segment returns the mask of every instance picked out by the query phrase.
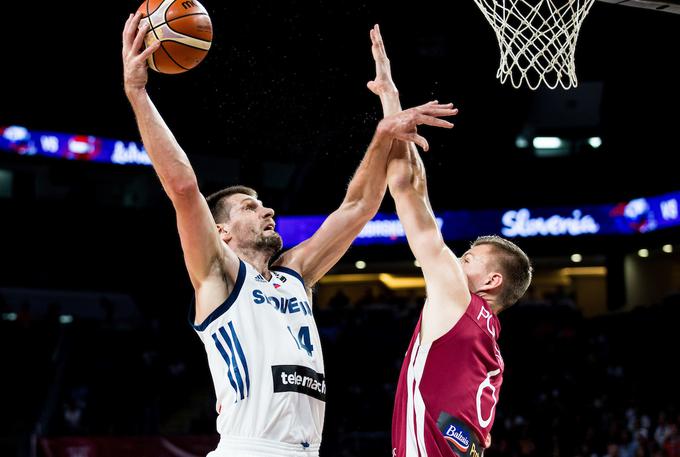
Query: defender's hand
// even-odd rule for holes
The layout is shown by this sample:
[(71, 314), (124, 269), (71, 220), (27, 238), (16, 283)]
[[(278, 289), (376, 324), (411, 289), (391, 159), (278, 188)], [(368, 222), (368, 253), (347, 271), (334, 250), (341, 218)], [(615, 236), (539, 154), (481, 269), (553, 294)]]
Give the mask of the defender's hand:
[(386, 54), (382, 37), (380, 31), (379, 26), (376, 24), (370, 33), (372, 44), (372, 53), (374, 58), (376, 70), (376, 76), (374, 80), (367, 83), (367, 87), (375, 94), (379, 96), (390, 95), (394, 95), (398, 94), (397, 88), (392, 79), (390, 62)]

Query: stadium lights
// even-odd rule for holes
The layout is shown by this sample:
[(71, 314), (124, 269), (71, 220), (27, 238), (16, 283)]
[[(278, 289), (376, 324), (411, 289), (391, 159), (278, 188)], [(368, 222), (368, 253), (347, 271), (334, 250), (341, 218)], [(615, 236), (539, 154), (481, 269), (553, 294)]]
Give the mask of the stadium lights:
[(570, 258), (572, 262), (576, 263), (580, 263), (583, 259), (581, 254), (575, 253), (576, 254), (572, 254)]
[(386, 273), (361, 273), (359, 274), (332, 274), (324, 276), (320, 281), (321, 284), (335, 284), (342, 285), (362, 283), (364, 284), (378, 281), (391, 289), (401, 289), (424, 288), (425, 282), (423, 276), (397, 276)]
[(379, 276), (379, 280), (384, 284), (391, 289), (405, 289), (420, 288), (425, 287), (425, 283), (424, 278), (420, 277), (400, 277), (385, 273), (381, 273)]
[(62, 324), (68, 324), (72, 323), (74, 319), (72, 315), (63, 314), (65, 315), (59, 315), (59, 322)]
[(355, 267), (360, 270), (361, 270), (365, 269), (367, 265), (365, 261), (361, 260), (360, 260), (355, 263)]
[(649, 252), (648, 249), (643, 249), (645, 248), (638, 250), (638, 256), (642, 258), (646, 258), (649, 256)]
[(602, 139), (599, 137), (592, 137), (588, 139), (588, 143), (591, 147), (596, 149), (600, 147), (602, 144)]
[(673, 251), (673, 247), (671, 244), (667, 244), (662, 247), (662, 251), (665, 253), (672, 253)]
[(535, 137), (533, 140), (533, 147), (536, 149), (559, 149), (563, 147), (563, 142), (561, 138), (557, 137)]
[(18, 316), (17, 313), (11, 312), (7, 312), (9, 313), (3, 313), (2, 315), (2, 319), (8, 321), (16, 321)]
[(420, 268), (421, 266), (421, 265), (417, 259), (413, 261), (413, 263), (415, 267)]
[(523, 149), (528, 147), (529, 146), (529, 142), (526, 137), (520, 135), (519, 137), (518, 135), (515, 141), (515, 146), (518, 148)]

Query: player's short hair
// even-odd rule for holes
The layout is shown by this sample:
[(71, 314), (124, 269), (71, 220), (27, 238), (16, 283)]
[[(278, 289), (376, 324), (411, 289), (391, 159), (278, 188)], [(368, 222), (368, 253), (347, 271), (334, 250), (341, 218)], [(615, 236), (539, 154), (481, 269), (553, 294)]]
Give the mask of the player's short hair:
[(216, 223), (228, 222), (231, 206), (227, 201), (229, 196), (236, 194), (245, 194), (258, 199), (258, 193), (253, 189), (249, 187), (238, 185), (225, 188), (210, 195), (206, 199), (211, 213)]
[(511, 241), (495, 235), (489, 236), (480, 236), (472, 243), (472, 247), (480, 245), (490, 245), (498, 263), (498, 267), (504, 279), (499, 298), (499, 303), (504, 309), (516, 303), (524, 294), (528, 288), (531, 282), (533, 270), (530, 260), (524, 251)]

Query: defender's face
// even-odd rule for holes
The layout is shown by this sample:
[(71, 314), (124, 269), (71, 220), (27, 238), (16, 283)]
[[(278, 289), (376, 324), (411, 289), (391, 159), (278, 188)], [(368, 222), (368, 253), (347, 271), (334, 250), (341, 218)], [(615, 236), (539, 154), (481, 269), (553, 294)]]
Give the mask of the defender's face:
[(281, 249), (282, 241), (280, 235), (275, 231), (274, 210), (270, 208), (263, 206), (262, 202), (251, 196), (244, 194), (235, 194), (228, 197), (228, 202), (230, 206), (230, 219), (228, 225), (230, 234), (237, 244), (243, 247), (272, 250), (275, 252)]
[(460, 258), (460, 263), (468, 282), (468, 287), (471, 292), (475, 293), (479, 291), (482, 287), (489, 280), (493, 270), (494, 261), (492, 252), (493, 246), (486, 244), (482, 244), (473, 247), (463, 254)]

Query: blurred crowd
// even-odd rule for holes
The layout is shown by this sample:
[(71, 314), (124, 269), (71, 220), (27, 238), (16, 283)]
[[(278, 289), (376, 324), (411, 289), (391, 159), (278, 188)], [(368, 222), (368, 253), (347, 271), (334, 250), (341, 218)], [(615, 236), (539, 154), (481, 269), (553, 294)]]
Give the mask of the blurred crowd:
[[(680, 417), (678, 384), (673, 375), (677, 356), (680, 307), (678, 299), (586, 320), (566, 294), (561, 293), (542, 299), (526, 299), (501, 314), (502, 331), (499, 342), (507, 367), (487, 457), (547, 456), (572, 457), (680, 457)], [(58, 310), (34, 320), (28, 311), (0, 321), (0, 341), (8, 370), (3, 382), (2, 415), (0, 449), (8, 436), (157, 435), (215, 434), (214, 392), (202, 346), (181, 311), (145, 316), (136, 323), (117, 323), (108, 312), (106, 320), (58, 320)], [(323, 343), (328, 391), (323, 457), (390, 455), (390, 431), (393, 400), (400, 367), (424, 299), (416, 294), (404, 299), (386, 292), (376, 297), (369, 291), (353, 304), (342, 292), (314, 311)]]

